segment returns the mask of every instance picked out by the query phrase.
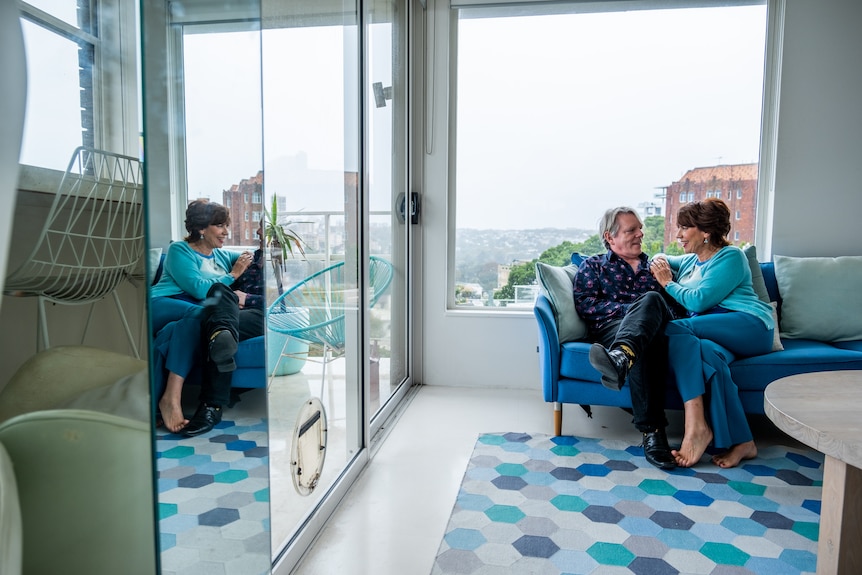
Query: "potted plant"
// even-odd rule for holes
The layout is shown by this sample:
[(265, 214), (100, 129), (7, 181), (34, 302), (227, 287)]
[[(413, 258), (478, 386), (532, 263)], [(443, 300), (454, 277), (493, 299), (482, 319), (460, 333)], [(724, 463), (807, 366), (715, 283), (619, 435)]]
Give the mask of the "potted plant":
[(282, 266), (289, 252), (292, 256), (297, 251), (304, 256), (303, 242), (297, 233), (289, 229), (285, 229), (284, 225), (278, 223), (278, 216), (277, 197), (273, 194), (270, 210), (264, 212), (264, 241), (270, 252), (270, 258), (279, 295), (283, 293), (282, 274)]

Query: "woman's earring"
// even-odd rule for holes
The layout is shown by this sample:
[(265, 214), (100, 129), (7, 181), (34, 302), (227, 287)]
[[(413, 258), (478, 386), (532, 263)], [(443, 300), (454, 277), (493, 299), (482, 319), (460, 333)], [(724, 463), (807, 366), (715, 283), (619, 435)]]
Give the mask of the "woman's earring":
[(709, 242), (708, 238), (704, 238), (703, 242), (704, 244), (708, 244)]

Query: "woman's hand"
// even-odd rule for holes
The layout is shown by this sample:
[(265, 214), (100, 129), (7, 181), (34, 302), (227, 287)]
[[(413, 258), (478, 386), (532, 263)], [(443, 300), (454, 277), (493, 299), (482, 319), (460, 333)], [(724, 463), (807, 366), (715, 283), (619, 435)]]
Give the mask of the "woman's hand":
[(239, 290), (233, 290), (236, 295), (238, 299), (239, 307), (240, 309), (244, 309), (247, 297), (247, 293)]
[(669, 264), (666, 258), (659, 256), (650, 261), (650, 271), (661, 286), (664, 287), (673, 280), (673, 275)]
[(233, 266), (231, 272), (235, 277), (237, 279), (242, 275), (253, 261), (253, 256), (252, 252), (244, 251), (236, 261)]

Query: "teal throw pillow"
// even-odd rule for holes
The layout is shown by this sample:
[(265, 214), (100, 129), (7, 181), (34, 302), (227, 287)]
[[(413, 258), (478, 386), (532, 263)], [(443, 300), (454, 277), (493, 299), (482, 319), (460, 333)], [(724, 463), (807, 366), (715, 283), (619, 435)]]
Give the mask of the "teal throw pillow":
[(859, 288), (862, 283), (862, 256), (822, 257), (792, 257), (775, 255), (774, 259), (776, 278), (782, 300), (781, 317), (781, 336), (788, 339), (809, 339), (827, 342), (857, 340), (862, 338), (862, 292)]
[(587, 333), (586, 325), (576, 312), (574, 304), (573, 284), (578, 268), (575, 264), (562, 267), (553, 266), (540, 262), (536, 262), (536, 275), (542, 288), (542, 292), (549, 300), (555, 315), (560, 343), (564, 343), (583, 339)]
[(749, 265), (751, 271), (753, 288), (759, 299), (766, 303), (770, 303), (770, 298), (763, 276), (762, 270), (757, 257), (756, 248), (754, 245), (749, 245), (743, 248), (743, 252), (747, 257)]

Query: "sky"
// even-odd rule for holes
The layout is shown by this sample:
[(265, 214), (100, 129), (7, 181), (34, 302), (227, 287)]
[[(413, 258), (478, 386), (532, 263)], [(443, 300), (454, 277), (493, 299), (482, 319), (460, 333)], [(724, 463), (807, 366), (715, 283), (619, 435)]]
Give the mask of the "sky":
[[(603, 210), (612, 205), (660, 201), (654, 196), (693, 167), (758, 161), (766, 18), (766, 6), (461, 20), (458, 44), (456, 178), (458, 227), (510, 229), (545, 227), (594, 228)], [(344, 100), (357, 74), (345, 65), (345, 46), (356, 45), (350, 29), (330, 25), (264, 32), (262, 46), (259, 32), (185, 36), (187, 143), (190, 196), (222, 197), (220, 192), (266, 166), (268, 191), (290, 194), (289, 205), (298, 210), (339, 210), (343, 201), (342, 172), (356, 170), (357, 152), (344, 146), (357, 140), (357, 121), (348, 113), (356, 104)], [(371, 108), (372, 210), (389, 208), (391, 104), (385, 108)], [(62, 132), (76, 133), (75, 122), (65, 131), (56, 116), (49, 121), (51, 137), (25, 138), (22, 160), (56, 147), (56, 164), (64, 165), (70, 148)], [(372, 29), (372, 80), (392, 85), (388, 30), (379, 24)], [(54, 48), (38, 51), (42, 38), (31, 38), (28, 48), (30, 58), (54, 58), (75, 53)], [(28, 104), (29, 109), (50, 111), (65, 99)], [(31, 94), (57, 94), (58, 90), (34, 89)], [(77, 78), (68, 77), (69, 91), (75, 91)], [(76, 119), (76, 113), (58, 113), (60, 117)]]
[(655, 201), (654, 195), (694, 167), (758, 161), (765, 36), (765, 5), (731, 9), (666, 10), (461, 21), (459, 43), (457, 184), (458, 196), (457, 227), (576, 227), (594, 229), (604, 209), (616, 205)]

